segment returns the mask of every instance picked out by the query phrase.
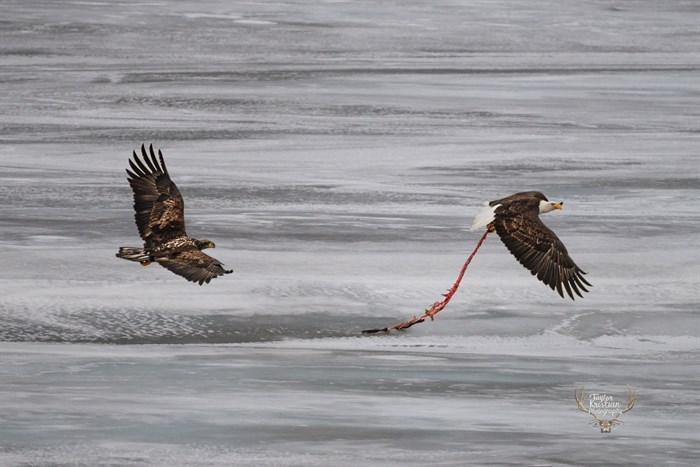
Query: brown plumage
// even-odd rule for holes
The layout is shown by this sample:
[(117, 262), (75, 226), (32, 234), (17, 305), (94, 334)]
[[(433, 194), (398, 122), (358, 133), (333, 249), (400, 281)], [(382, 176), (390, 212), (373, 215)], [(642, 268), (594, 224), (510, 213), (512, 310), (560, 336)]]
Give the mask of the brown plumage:
[(141, 146), (141, 159), (133, 151), (133, 158), (129, 162), (131, 170), (127, 169), (128, 180), (134, 194), (135, 218), (139, 233), (144, 242), (144, 248), (121, 247), (116, 256), (125, 259), (139, 262), (145, 266), (155, 261), (172, 272), (200, 285), (210, 282), (213, 278), (233, 272), (225, 269), (222, 263), (201, 251), (202, 249), (215, 247), (214, 243), (208, 240), (198, 240), (188, 236), (185, 229), (184, 208), (184, 201), (177, 187), (170, 178), (160, 149), (157, 159), (151, 144), (148, 154), (144, 145)]
[(582, 292), (588, 292), (586, 286), (592, 286), (583, 276), (585, 272), (578, 267), (569, 255), (566, 248), (554, 232), (547, 227), (539, 218), (539, 214), (549, 212), (555, 209), (562, 209), (563, 203), (549, 202), (541, 192), (532, 191), (519, 193), (488, 203), (477, 216), (472, 229), (484, 226), (491, 230), (495, 230), (505, 245), (518, 261), (540, 280), (564, 297), (564, 292), (574, 300), (574, 294), (583, 297)]

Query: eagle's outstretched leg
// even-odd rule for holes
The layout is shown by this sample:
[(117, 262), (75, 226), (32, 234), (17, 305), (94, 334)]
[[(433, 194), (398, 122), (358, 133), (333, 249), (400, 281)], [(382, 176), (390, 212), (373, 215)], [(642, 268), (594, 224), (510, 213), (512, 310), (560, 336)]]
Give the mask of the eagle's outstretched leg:
[(368, 334), (382, 332), (388, 333), (394, 330), (406, 329), (418, 323), (424, 322), (427, 317), (434, 321), (434, 316), (443, 309), (444, 309), (456, 292), (467, 269), (473, 258), (485, 240), (488, 234), (496, 229), (492, 223), (487, 226), (487, 229), (482, 236), (476, 246), (463, 265), (458, 277), (450, 289), (443, 295), (443, 299), (432, 304), (421, 317), (414, 317), (394, 325), (383, 328), (362, 330), (362, 333)]

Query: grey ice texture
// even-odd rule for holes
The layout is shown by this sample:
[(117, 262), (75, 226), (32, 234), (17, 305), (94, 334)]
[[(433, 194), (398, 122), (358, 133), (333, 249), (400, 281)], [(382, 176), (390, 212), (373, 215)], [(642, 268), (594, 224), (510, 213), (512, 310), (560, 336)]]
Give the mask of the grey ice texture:
[[(694, 465), (700, 456), (699, 377), (700, 196), (700, 8), (696, 1), (568, 0), (500, 1), (65, 1), (3, 0), (0, 4), (1, 149), (0, 463), (4, 466), (269, 466)], [(361, 329), (388, 325), (422, 312), (448, 288), (480, 235), (467, 229), (482, 202), (534, 188), (566, 207), (542, 218), (558, 234), (594, 286), (583, 300), (564, 300), (534, 278), (512, 258), (495, 235), (489, 237), (472, 264), (456, 297), (436, 318), (400, 334), (363, 336)], [(199, 288), (155, 265), (143, 267), (113, 257), (119, 246), (139, 246), (125, 170), (128, 157), (145, 142), (163, 150), (172, 176), (185, 196), (188, 234), (217, 242), (212, 254), (236, 272)], [(592, 417), (577, 410), (573, 396), (575, 386), (624, 398), (627, 384), (637, 390), (638, 404), (608, 436), (587, 425)]]

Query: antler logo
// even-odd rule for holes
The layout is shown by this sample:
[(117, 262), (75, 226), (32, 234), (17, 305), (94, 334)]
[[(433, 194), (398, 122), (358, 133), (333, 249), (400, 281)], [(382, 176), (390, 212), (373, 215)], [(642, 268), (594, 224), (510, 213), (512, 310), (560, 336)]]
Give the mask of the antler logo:
[[(591, 415), (594, 419), (589, 423), (593, 426), (599, 426), (601, 433), (610, 433), (614, 424), (615, 425), (624, 423), (618, 418), (623, 414), (632, 410), (636, 402), (636, 395), (633, 389), (628, 386), (627, 391), (628, 400), (626, 407), (622, 408), (620, 402), (615, 401), (612, 395), (597, 393), (591, 393), (586, 397), (583, 387), (575, 389), (575, 399), (580, 410)], [(588, 403), (588, 407), (585, 406), (584, 401), (587, 397)], [(601, 418), (598, 416), (609, 417), (612, 415), (616, 415), (612, 418)]]

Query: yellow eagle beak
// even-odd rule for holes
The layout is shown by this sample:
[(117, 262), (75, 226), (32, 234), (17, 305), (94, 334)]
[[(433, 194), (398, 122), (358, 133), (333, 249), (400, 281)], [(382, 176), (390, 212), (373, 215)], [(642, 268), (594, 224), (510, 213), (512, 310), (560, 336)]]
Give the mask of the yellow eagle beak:
[(553, 208), (556, 209), (563, 210), (563, 202), (561, 202), (553, 204)]

